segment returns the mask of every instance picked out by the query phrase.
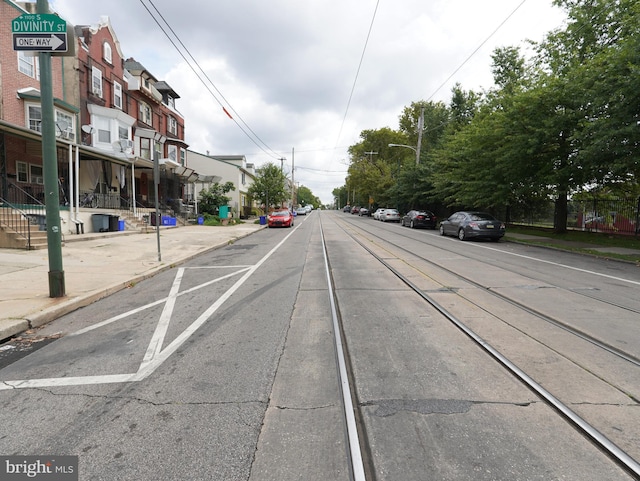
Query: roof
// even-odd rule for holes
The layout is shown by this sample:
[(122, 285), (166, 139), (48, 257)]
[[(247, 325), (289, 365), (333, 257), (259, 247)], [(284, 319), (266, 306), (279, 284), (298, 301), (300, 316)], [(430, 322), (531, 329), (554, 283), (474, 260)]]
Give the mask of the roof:
[(132, 75), (139, 75), (143, 73), (147, 73), (148, 77), (157, 82), (157, 79), (139, 62), (132, 58), (125, 60), (124, 65), (125, 69), (129, 71)]
[(170, 94), (174, 99), (177, 99), (181, 97), (175, 92), (172, 87), (169, 86), (167, 82), (163, 81), (158, 81), (154, 85), (157, 90), (161, 92), (166, 92)]

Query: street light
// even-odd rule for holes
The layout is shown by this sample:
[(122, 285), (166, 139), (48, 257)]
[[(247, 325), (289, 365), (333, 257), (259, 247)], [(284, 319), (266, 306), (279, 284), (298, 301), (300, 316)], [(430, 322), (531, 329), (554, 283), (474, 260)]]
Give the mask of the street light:
[(419, 164), (419, 160), (420, 152), (417, 148), (412, 146), (401, 144), (395, 144), (391, 143), (387, 145), (389, 146), (387, 147), (403, 147), (408, 148), (412, 150), (416, 153), (416, 164)]

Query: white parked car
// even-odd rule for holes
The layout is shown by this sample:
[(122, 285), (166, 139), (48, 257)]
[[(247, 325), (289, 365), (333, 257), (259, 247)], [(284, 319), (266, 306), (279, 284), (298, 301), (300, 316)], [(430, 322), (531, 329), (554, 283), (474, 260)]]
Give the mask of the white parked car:
[(396, 209), (385, 209), (383, 213), (381, 214), (380, 215), (380, 220), (384, 222), (399, 222), (401, 221), (401, 217), (399, 213)]
[(384, 213), (385, 209), (379, 208), (373, 213), (373, 218), (376, 220), (381, 220), (380, 216), (381, 216), (382, 213)]

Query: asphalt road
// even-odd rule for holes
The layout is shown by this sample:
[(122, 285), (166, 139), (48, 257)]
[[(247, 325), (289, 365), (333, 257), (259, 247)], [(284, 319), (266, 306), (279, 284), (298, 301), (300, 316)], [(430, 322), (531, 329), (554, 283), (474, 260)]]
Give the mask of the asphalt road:
[[(627, 284), (619, 280), (636, 274), (618, 266), (589, 267), (610, 277), (560, 267), (579, 260), (559, 252), (541, 262), (528, 247), (504, 244), (464, 243), (417, 231), (332, 212), (313, 213), (290, 229), (268, 229), (200, 257), (51, 323), (38, 334), (62, 336), (0, 370), (0, 454), (78, 455), (81, 479), (94, 480), (350, 480), (320, 230), (321, 222), (353, 374), (355, 398), (359, 407), (368, 480), (467, 480), (631, 479), (531, 392), (411, 291), (345, 233), (345, 223), (372, 229), (383, 238), (369, 244), (416, 279), (429, 292), (527, 366), (533, 366), (548, 384), (567, 393), (570, 402), (625, 433), (623, 440), (638, 441), (638, 426), (628, 422), (638, 404), (621, 399), (624, 385), (638, 397), (635, 371), (622, 373), (603, 356), (593, 360), (610, 380), (595, 387), (593, 378), (575, 366), (595, 356), (578, 341), (565, 339), (505, 304), (484, 298), (488, 289), (523, 296), (552, 315), (580, 322), (619, 345), (636, 335), (635, 324), (627, 320), (601, 327), (594, 319), (611, 321), (630, 306)], [(598, 278), (598, 293), (617, 303), (616, 314), (597, 312), (587, 320), (588, 306), (573, 316), (585, 299), (570, 297), (591, 289)], [(399, 243), (437, 259), (447, 271), (414, 258), (395, 259)], [(455, 277), (450, 271), (459, 271), (488, 286), (484, 290)], [(605, 405), (615, 406), (619, 416), (614, 421)], [(560, 354), (553, 341), (567, 347)], [(467, 299), (451, 295), (462, 291)]]

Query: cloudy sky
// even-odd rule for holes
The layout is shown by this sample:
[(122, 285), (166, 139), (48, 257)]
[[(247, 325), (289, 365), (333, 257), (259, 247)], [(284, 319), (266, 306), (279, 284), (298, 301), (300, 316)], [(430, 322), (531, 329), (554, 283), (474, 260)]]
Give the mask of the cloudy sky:
[[(103, 15), (109, 17), (126, 59), (132, 56), (160, 80), (166, 81), (180, 96), (176, 106), (185, 118), (187, 141), (193, 151), (212, 154), (243, 154), (258, 167), (267, 162), (282, 163), (289, 176), (295, 160), (295, 181), (310, 188), (324, 203), (332, 202), (332, 190), (343, 185), (348, 164), (347, 147), (358, 142), (360, 131), (385, 127), (398, 129), (398, 119), (404, 107), (421, 100), (449, 102), (451, 89), (457, 81), (467, 91), (491, 88), (490, 54), (498, 46), (526, 46), (525, 39), (540, 41), (546, 32), (561, 26), (565, 15), (548, 0), (183, 0), (49, 0), (50, 7), (76, 26), (96, 24)], [(232, 115), (233, 121), (224, 113), (222, 106)]]

